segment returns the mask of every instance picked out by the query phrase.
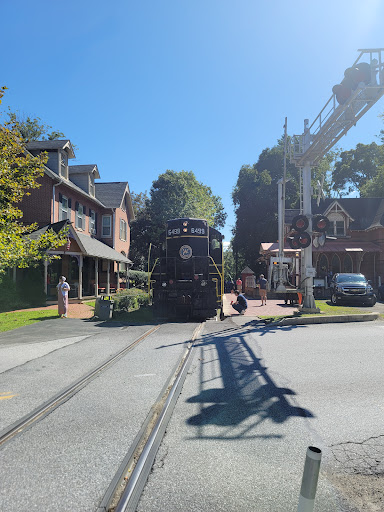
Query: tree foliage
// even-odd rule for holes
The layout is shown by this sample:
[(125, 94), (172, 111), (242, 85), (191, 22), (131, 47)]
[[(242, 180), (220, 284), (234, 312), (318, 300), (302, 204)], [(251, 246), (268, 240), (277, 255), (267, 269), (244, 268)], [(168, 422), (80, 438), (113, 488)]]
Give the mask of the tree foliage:
[(378, 170), (384, 163), (384, 145), (379, 145), (373, 142), (367, 145), (359, 143), (355, 149), (340, 152), (340, 157), (336, 163), (333, 174), (333, 189), (341, 195), (345, 195), (355, 191), (366, 193), (367, 187), (370, 189), (369, 184), (377, 176)]
[(22, 115), (18, 112), (12, 112), (9, 108), (8, 113), (8, 120), (11, 125), (16, 125), (19, 133), (25, 142), (33, 140), (52, 140), (65, 138), (65, 135), (61, 132), (55, 130), (51, 131), (52, 126), (44, 124), (40, 118), (38, 117), (33, 118), (29, 116)]
[(37, 240), (28, 237), (28, 233), (36, 229), (37, 225), (24, 226), (22, 222), (22, 213), (17, 204), (25, 194), (29, 194), (29, 190), (39, 187), (38, 178), (43, 175), (45, 164), (47, 160), (47, 154), (33, 156), (25, 150), (25, 142), (15, 123), (7, 123), (4, 127), (0, 127), (0, 274), (8, 267), (27, 267), (47, 257), (45, 251), (50, 248), (58, 247), (64, 243), (66, 234), (62, 232), (59, 236), (50, 229)]
[(148, 250), (151, 242), (155, 247), (159, 240), (160, 235), (165, 229), (166, 222), (171, 219), (185, 217), (203, 218), (207, 220), (209, 225), (216, 228), (224, 227), (226, 216), (220, 197), (213, 195), (211, 188), (198, 181), (192, 171), (183, 171), (177, 172), (168, 170), (152, 182), (149, 198), (146, 193), (137, 194), (133, 193), (133, 202), (136, 219), (131, 225), (131, 239), (130, 258), (134, 263), (135, 268), (147, 271)]

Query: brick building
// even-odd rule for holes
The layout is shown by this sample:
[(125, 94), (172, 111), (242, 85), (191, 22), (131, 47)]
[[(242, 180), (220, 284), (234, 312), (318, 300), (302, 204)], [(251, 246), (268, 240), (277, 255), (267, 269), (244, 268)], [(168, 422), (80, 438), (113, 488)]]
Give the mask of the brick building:
[[(324, 245), (313, 243), (313, 265), (316, 269), (317, 277), (322, 278), (331, 273), (344, 272), (362, 273), (368, 278), (376, 289), (384, 280), (384, 198), (342, 198), (338, 199), (328, 198), (321, 202), (318, 207), (315, 201), (312, 205), (312, 215), (323, 214), (331, 221), (326, 235), (333, 238), (327, 238)], [(261, 243), (260, 253), (267, 259), (271, 256), (276, 256), (278, 251), (278, 243)], [(285, 221), (285, 235), (289, 232), (292, 218), (299, 214), (299, 210), (286, 210)], [(299, 251), (294, 251), (285, 243), (284, 255), (297, 259)]]
[(100, 177), (97, 165), (69, 165), (68, 161), (76, 156), (69, 140), (55, 140), (51, 141), (33, 141), (27, 144), (27, 150), (36, 155), (43, 151), (48, 152), (48, 160), (43, 177), (39, 179), (40, 188), (31, 190), (30, 195), (25, 195), (19, 206), (23, 214), (23, 222), (27, 224), (37, 222), (40, 228), (32, 236), (38, 236), (40, 231), (52, 226), (57, 229), (69, 223), (68, 244), (50, 253), (60, 255), (61, 258), (44, 265), (44, 279), (47, 296), (55, 296), (55, 289), (59, 275), (65, 275), (71, 287), (70, 296), (81, 298), (85, 296), (96, 296), (103, 292), (109, 293), (126, 285), (128, 268), (133, 263), (128, 259), (130, 243), (130, 223), (134, 220), (134, 216), (128, 182), (96, 182)]

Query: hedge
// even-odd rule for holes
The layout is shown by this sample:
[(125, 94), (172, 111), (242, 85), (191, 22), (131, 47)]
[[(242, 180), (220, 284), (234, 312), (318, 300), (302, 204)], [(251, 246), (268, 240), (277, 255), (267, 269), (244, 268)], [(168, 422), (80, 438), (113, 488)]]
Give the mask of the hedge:
[(130, 270), (129, 273), (129, 282), (133, 284), (134, 287), (140, 288), (144, 288), (148, 283), (148, 272), (141, 271), (135, 270)]
[(148, 306), (149, 302), (148, 294), (142, 290), (135, 288), (130, 288), (130, 289), (122, 291), (113, 296), (114, 302), (114, 312), (118, 313), (131, 311), (137, 309), (141, 306)]

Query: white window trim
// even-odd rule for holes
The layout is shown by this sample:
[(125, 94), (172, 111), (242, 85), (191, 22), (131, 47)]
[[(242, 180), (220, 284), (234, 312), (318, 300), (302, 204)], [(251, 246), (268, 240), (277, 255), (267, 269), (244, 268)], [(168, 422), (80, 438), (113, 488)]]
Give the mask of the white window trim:
[[(59, 201), (59, 221), (64, 220), (69, 218), (68, 215), (69, 208), (68, 203), (68, 199), (66, 196), (62, 195), (61, 198), (62, 198), (60, 203)], [(65, 210), (63, 207), (63, 202), (62, 204), (63, 199), (65, 199), (67, 203), (67, 206)], [(62, 214), (66, 213), (65, 214), (65, 215)]]
[[(96, 231), (96, 213), (94, 210), (90, 209), (89, 222), (89, 230), (92, 234), (92, 231), (93, 229), (95, 233)], [(92, 216), (93, 214), (93, 218)]]
[[(111, 238), (112, 236), (112, 215), (102, 215), (102, 219), (101, 236), (103, 238)], [(104, 218), (109, 218), (109, 233), (108, 235), (104, 234)]]
[(120, 219), (120, 240), (125, 241), (127, 241), (127, 223), (124, 219)]
[[(85, 231), (85, 223), (84, 206), (80, 203), (78, 204), (78, 208), (76, 211), (75, 227), (80, 230)], [(81, 223), (82, 225), (80, 228), (79, 224), (79, 220), (81, 219)], [(80, 207), (81, 209), (81, 216), (80, 213)]]

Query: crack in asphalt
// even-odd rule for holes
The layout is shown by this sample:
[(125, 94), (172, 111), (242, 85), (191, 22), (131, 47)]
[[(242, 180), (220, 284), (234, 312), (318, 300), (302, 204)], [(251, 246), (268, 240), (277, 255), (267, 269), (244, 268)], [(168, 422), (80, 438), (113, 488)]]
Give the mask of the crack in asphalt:
[(348, 441), (329, 446), (337, 462), (339, 462), (348, 473), (367, 475), (384, 475), (384, 435), (370, 437), (360, 442), (356, 441)]

